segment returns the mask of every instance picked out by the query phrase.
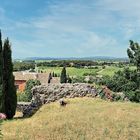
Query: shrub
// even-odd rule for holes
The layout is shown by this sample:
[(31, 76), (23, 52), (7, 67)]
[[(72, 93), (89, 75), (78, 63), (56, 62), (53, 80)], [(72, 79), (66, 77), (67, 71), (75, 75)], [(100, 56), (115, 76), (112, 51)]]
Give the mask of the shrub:
[(123, 101), (125, 96), (122, 92), (122, 94), (117, 93), (113, 93), (112, 95), (113, 101)]
[[(39, 80), (35, 80), (31, 79), (27, 81), (26, 84), (25, 89), (25, 93), (28, 99), (29, 102), (32, 98), (32, 95), (31, 90), (34, 86), (41, 85), (40, 81)], [(24, 95), (23, 96), (24, 98)]]
[(79, 76), (72, 78), (72, 83), (85, 83), (85, 78), (80, 76)]
[(28, 102), (29, 100), (27, 94), (24, 93), (26, 92), (18, 92), (17, 95), (17, 101), (20, 102)]
[(140, 90), (135, 90), (137, 91), (133, 91), (125, 92), (126, 98), (127, 96), (129, 100), (135, 102), (140, 102)]

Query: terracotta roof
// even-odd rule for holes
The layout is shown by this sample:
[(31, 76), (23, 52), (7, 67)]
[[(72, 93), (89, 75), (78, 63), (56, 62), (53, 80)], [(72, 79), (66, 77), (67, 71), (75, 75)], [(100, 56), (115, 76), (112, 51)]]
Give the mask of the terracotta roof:
[(48, 84), (48, 81), (49, 73), (38, 73), (37, 78), (42, 84)]
[(48, 73), (38, 73), (24, 72), (15, 72), (13, 73), (15, 77), (15, 80), (23, 80), (28, 81), (30, 79), (38, 80), (42, 83), (40, 84), (47, 84), (48, 83), (48, 79), (49, 75)]

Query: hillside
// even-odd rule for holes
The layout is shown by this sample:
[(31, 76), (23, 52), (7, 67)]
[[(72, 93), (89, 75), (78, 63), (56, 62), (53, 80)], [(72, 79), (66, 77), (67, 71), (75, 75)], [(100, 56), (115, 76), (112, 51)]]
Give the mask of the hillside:
[(77, 98), (73, 99), (67, 99), (68, 105), (65, 107), (60, 107), (58, 102), (53, 103), (43, 106), (35, 115), (30, 118), (24, 119), (17, 119), (10, 121), (5, 121), (1, 127), (4, 136), (4, 140), (16, 140), (14, 139), (21, 140), (60, 140), (79, 140), (110, 139), (122, 140), (129, 139), (140, 139), (140, 104), (130, 103), (112, 102), (108, 102), (103, 100), (90, 98)]

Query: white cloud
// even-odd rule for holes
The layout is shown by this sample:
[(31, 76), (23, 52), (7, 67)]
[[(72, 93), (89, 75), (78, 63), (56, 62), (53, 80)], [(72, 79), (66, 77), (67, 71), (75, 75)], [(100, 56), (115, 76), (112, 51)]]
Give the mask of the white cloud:
[[(50, 49), (52, 48), (57, 49), (61, 49), (72, 46), (75, 50), (75, 55), (78, 51), (79, 54), (87, 55), (86, 51), (91, 51), (92, 53), (103, 54), (103, 52), (115, 51), (116, 55), (121, 53), (120, 49), (125, 50), (126, 46), (123, 46), (126, 41), (132, 38), (136, 38), (139, 34), (140, 30), (140, 17), (139, 19), (140, 11), (140, 2), (137, 0), (125, 0), (121, 1), (115, 0), (99, 0), (95, 2), (95, 0), (88, 1), (78, 0), (73, 0), (69, 1), (59, 1), (55, 3), (47, 5), (45, 9), (40, 10), (42, 15), (38, 17), (34, 17), (17, 21), (11, 20), (13, 19), (5, 16), (5, 11), (0, 8), (0, 20), (6, 23), (3, 27), (5, 32), (10, 35), (13, 40), (15, 48), (13, 53), (16, 54), (17, 50), (23, 54), (36, 55), (39, 47)], [(29, 50), (35, 50), (29, 54), (28, 47), (33, 48)], [(20, 51), (18, 47), (23, 47)], [(3, 19), (1, 19), (1, 15), (3, 15)]]

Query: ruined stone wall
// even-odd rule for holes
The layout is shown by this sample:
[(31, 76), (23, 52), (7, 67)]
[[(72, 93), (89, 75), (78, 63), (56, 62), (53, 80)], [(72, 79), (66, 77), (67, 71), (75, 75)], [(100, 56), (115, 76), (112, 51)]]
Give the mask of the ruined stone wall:
[(32, 89), (33, 99), (32, 97), (31, 103), (28, 103), (28, 105), (20, 104), (18, 102), (18, 109), (19, 107), (22, 111), (24, 116), (26, 117), (30, 116), (36, 112), (43, 104), (45, 104), (56, 101), (62, 98), (66, 98), (83, 97), (87, 96), (89, 97), (93, 97), (97, 96), (97, 92), (95, 87), (89, 84), (81, 83), (77, 83), (79, 84), (51, 84), (47, 86), (41, 85), (42, 86), (37, 86)]

